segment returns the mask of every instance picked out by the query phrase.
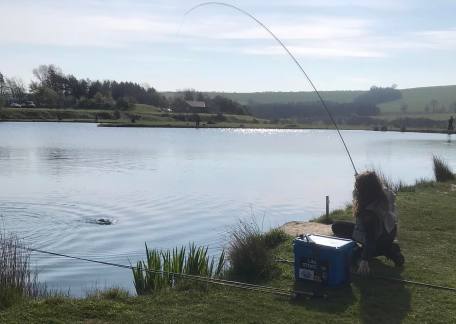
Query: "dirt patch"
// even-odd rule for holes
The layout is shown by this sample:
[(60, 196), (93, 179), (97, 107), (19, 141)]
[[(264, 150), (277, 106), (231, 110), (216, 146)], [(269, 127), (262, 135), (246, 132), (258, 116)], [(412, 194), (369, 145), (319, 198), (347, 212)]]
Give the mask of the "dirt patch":
[(331, 230), (331, 225), (327, 225), (313, 222), (293, 221), (285, 224), (280, 227), (283, 230), (288, 234), (292, 236), (297, 236), (301, 234), (312, 234), (329, 235), (333, 235), (332, 228)]

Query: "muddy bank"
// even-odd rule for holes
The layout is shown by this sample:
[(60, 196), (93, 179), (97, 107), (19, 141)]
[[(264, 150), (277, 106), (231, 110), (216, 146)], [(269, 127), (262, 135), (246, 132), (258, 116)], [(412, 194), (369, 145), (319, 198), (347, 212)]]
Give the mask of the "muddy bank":
[(314, 222), (296, 221), (292, 221), (280, 226), (280, 229), (284, 230), (287, 234), (293, 236), (297, 236), (301, 234), (316, 234), (332, 236), (333, 234), (331, 229), (331, 225), (327, 225), (319, 223)]

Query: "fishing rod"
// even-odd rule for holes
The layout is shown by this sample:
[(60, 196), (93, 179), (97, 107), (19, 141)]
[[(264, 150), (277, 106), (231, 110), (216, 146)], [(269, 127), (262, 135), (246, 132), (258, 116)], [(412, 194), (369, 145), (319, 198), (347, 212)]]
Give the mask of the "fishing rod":
[(184, 13), (182, 22), (179, 31), (182, 26), (186, 17), (191, 13), (199, 8), (207, 6), (221, 6), (230, 8), (235, 10), (245, 15), (253, 20), (272, 36), (284, 50), (289, 56), (299, 69), (305, 77), (317, 95), (322, 105), (329, 117), (335, 128), (344, 147), (352, 166), (356, 177), (358, 173), (355, 165), (347, 145), (340, 131), (338, 126), (329, 109), (326, 103), (320, 93), (311, 79), (299, 62), (283, 42), (262, 22), (252, 14), (234, 5), (222, 2), (204, 2), (194, 6), (188, 10)]
[[(456, 292), (456, 288), (432, 284), (416, 281), (391, 277), (383, 276), (369, 275), (368, 278), (376, 279), (377, 280), (382, 280), (397, 283), (401, 283), (430, 288), (449, 291)], [(294, 264), (294, 261), (289, 260), (280, 258), (276, 258), (275, 261), (280, 263), (289, 264)], [(355, 272), (351, 272), (351, 274), (356, 276), (363, 277), (365, 276), (359, 274)]]
[[(311, 297), (327, 297), (326, 295), (318, 291), (311, 291), (292, 290), (266, 286), (258, 285), (235, 281), (187, 274), (163, 270), (147, 269), (139, 269), (141, 270), (150, 273), (165, 275), (196, 281), (208, 284), (212, 284), (221, 286), (265, 293), (270, 293), (276, 295), (290, 297), (304, 296)], [(131, 265), (126, 265), (105, 261), (97, 260), (60, 253), (27, 247), (15, 245), (15, 247), (23, 250), (70, 259), (93, 263), (103, 265), (132, 270), (138, 270), (138, 268)]]

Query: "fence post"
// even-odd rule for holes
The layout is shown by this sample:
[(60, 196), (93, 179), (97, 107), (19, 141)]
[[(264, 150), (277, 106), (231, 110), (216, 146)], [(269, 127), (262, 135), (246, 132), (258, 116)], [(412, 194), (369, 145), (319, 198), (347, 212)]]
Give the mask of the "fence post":
[(329, 196), (326, 196), (326, 220), (329, 221), (329, 205), (330, 203)]

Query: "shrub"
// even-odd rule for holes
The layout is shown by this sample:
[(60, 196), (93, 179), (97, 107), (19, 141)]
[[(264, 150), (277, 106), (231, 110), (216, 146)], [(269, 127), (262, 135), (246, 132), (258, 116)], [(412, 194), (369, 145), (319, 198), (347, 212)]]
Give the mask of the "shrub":
[(455, 178), (455, 176), (446, 162), (441, 158), (435, 155), (433, 157), (433, 168), (435, 177), (437, 182), (442, 182), (452, 180), (456, 179)]
[(259, 226), (253, 221), (249, 223), (241, 221), (237, 226), (232, 229), (231, 233), (231, 239), (227, 251), (227, 258), (229, 262), (229, 268), (227, 273), (232, 279), (249, 282), (258, 282), (270, 278), (275, 272), (277, 268), (274, 259), (271, 248), (268, 244), (272, 244), (274, 235), (277, 239), (277, 234), (272, 234), (268, 235), (269, 239), (266, 239), (267, 236), (261, 233)]
[(115, 107), (116, 109), (125, 110), (130, 110), (134, 108), (135, 106), (135, 102), (134, 98), (128, 97), (119, 97), (115, 103)]
[(117, 119), (116, 120), (120, 119), (121, 115), (118, 109), (115, 109), (113, 113), (113, 119)]
[(264, 234), (263, 233), (264, 237), (265, 243), (268, 248), (274, 248), (278, 246), (282, 243), (286, 241), (288, 238), (288, 236), (282, 229), (278, 228), (274, 228), (269, 231)]

